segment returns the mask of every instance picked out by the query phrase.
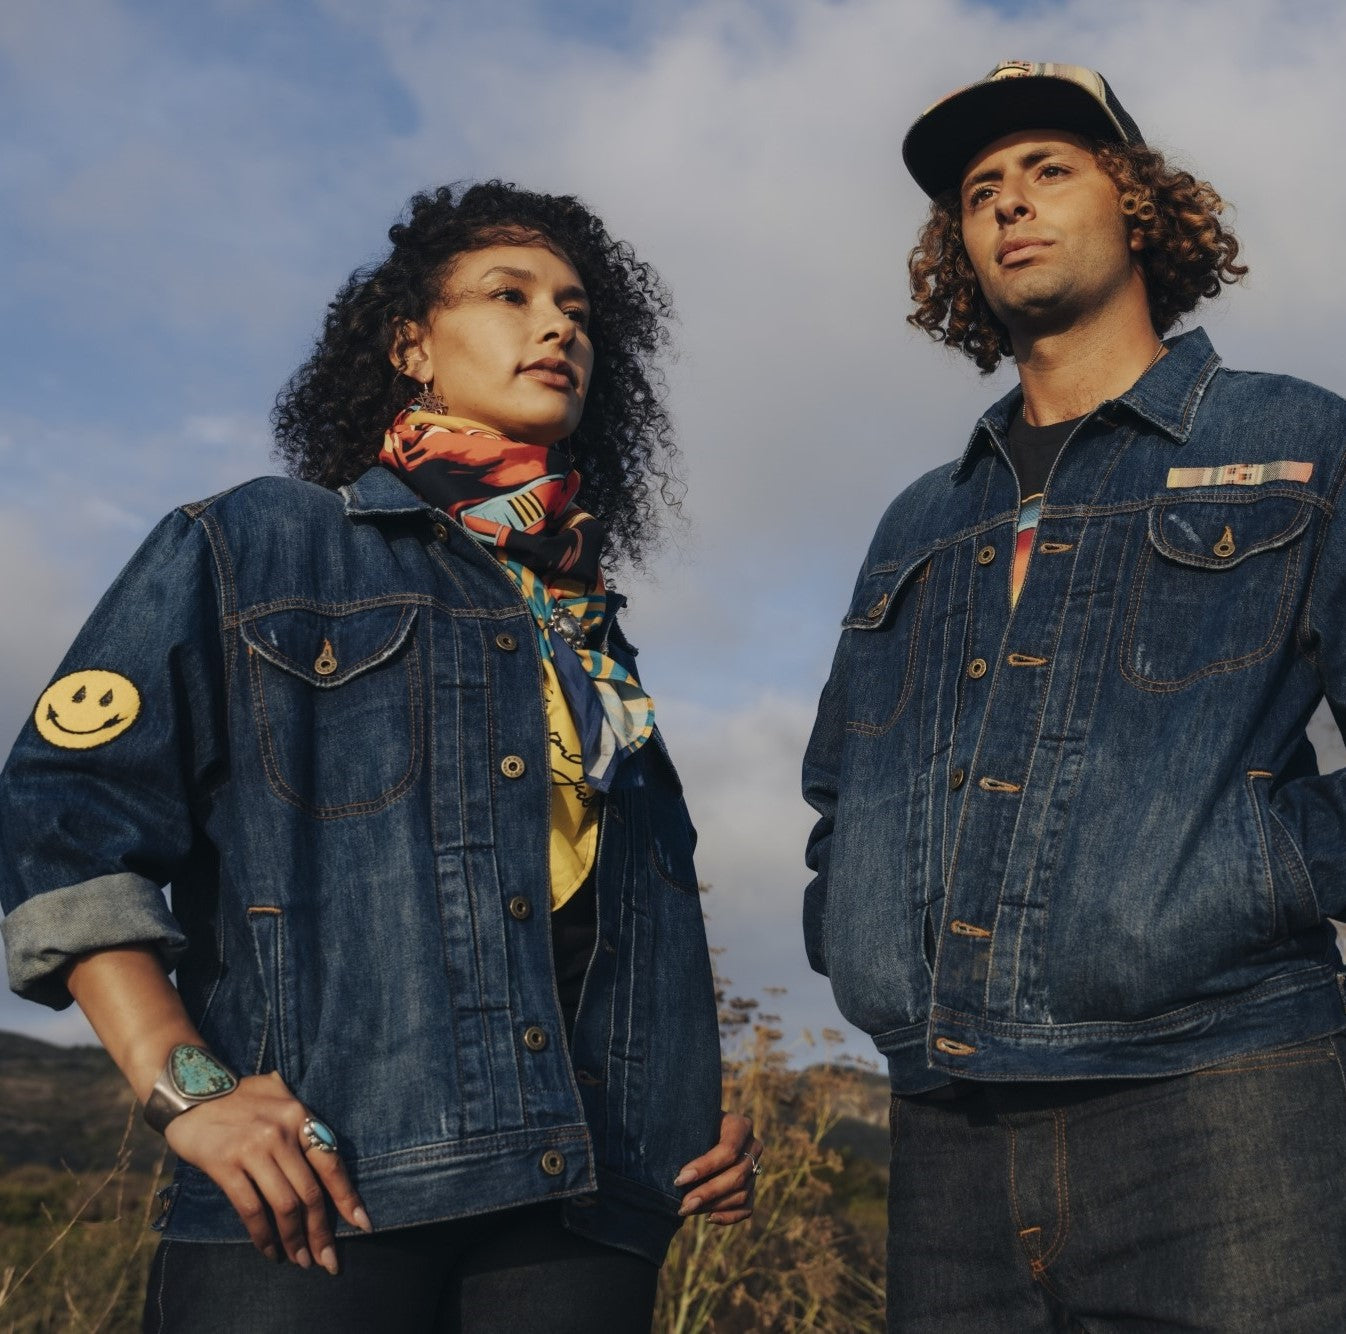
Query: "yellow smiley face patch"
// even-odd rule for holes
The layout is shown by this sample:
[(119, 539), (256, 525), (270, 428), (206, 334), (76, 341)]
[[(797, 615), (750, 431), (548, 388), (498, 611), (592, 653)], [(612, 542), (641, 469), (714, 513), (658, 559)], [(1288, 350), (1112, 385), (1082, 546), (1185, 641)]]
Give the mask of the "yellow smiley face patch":
[(34, 723), (40, 735), (54, 746), (67, 749), (91, 749), (107, 743), (128, 730), (139, 715), (141, 704), (139, 691), (131, 681), (118, 673), (97, 669), (87, 669), (66, 675), (54, 682), (39, 698), (34, 714)]

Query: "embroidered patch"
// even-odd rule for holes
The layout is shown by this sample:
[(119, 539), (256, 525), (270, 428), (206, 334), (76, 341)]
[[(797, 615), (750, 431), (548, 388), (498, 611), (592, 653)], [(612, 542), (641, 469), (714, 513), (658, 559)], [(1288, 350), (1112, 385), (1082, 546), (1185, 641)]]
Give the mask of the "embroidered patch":
[(1233, 485), (1253, 486), (1281, 481), (1308, 482), (1315, 466), (1311, 463), (1282, 460), (1257, 464), (1235, 463), (1208, 468), (1170, 468), (1167, 477), (1167, 488), (1178, 489), (1206, 486)]
[(48, 687), (39, 698), (34, 713), (34, 723), (40, 735), (54, 746), (66, 749), (91, 749), (105, 744), (125, 732), (137, 719), (141, 706), (140, 692), (131, 681), (118, 673), (97, 669), (87, 669), (63, 676)]

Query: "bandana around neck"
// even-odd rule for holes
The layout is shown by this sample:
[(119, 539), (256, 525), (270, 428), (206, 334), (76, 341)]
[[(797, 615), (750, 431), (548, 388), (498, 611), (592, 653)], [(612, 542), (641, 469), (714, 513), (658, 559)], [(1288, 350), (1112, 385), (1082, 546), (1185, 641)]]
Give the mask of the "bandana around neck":
[(590, 587), (601, 585), (600, 560), (605, 534), (598, 521), (572, 504), (582, 481), (561, 450), (511, 441), (481, 425), (460, 418), (416, 410), (400, 413), (386, 434), (379, 461), (403, 477), (416, 492), (459, 523), (478, 540), (539, 573), (564, 575)]
[(608, 624), (607, 596), (599, 560), (606, 535), (599, 521), (573, 503), (582, 481), (561, 450), (511, 441), (482, 425), (460, 418), (421, 411), (404, 411), (387, 431), (379, 459), (423, 498), (454, 519), (476, 540), (493, 551), (533, 614), (545, 671), (554, 671), (581, 743), (582, 763), (568, 783), (606, 792), (620, 760), (644, 745), (654, 730), (653, 704), (636, 679), (604, 651), (601, 640)]

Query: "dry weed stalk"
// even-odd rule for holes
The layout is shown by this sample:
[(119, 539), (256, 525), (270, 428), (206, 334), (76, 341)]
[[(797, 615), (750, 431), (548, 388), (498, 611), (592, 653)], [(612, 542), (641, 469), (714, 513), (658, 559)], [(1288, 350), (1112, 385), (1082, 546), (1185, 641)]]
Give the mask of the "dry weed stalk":
[[(145, 1184), (143, 1204), (131, 1215), (125, 1215), (126, 1193), (131, 1182), (131, 1135), (138, 1109), (132, 1101), (113, 1167), (91, 1187), (21, 1272), (17, 1265), (6, 1265), (0, 1273), (0, 1334), (44, 1334), (48, 1331), (72, 1330), (97, 1334), (139, 1326), (123, 1301), (129, 1282), (143, 1282), (146, 1254), (155, 1239), (149, 1225), (167, 1154), (164, 1150)], [(108, 1202), (111, 1212), (94, 1224), (86, 1218), (95, 1202)], [(42, 1215), (52, 1220), (51, 1212), (43, 1202)], [(139, 1294), (132, 1303), (138, 1313)]]
[[(841, 1155), (824, 1142), (841, 1117), (839, 1105), (858, 1073), (836, 1063), (816, 1066), (806, 1074), (793, 1069), (774, 1015), (760, 1013), (755, 1000), (735, 997), (721, 1003), (721, 1024), (726, 1036), (725, 1105), (750, 1114), (767, 1150), (758, 1184), (754, 1217), (748, 1224), (725, 1230), (695, 1219), (676, 1237), (663, 1272), (655, 1327), (659, 1334), (744, 1334), (748, 1331), (817, 1331), (849, 1334), (882, 1327), (883, 1303), (881, 1260), (868, 1252), (835, 1207), (832, 1185), (843, 1166)], [(824, 1036), (828, 1047), (840, 1043), (843, 1035), (828, 1031)]]

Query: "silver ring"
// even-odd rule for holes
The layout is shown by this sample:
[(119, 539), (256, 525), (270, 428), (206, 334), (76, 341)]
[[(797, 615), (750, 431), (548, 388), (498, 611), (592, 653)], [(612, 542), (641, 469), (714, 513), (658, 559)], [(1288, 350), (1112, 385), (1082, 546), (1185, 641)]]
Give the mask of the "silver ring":
[(752, 1165), (752, 1176), (756, 1177), (760, 1176), (762, 1171), (758, 1157), (753, 1154), (750, 1150), (744, 1150), (742, 1156), (750, 1161)]
[(337, 1152), (337, 1143), (335, 1133), (323, 1122), (310, 1114), (305, 1120), (300, 1129), (300, 1136), (305, 1152), (316, 1149), (324, 1153), (333, 1154)]

